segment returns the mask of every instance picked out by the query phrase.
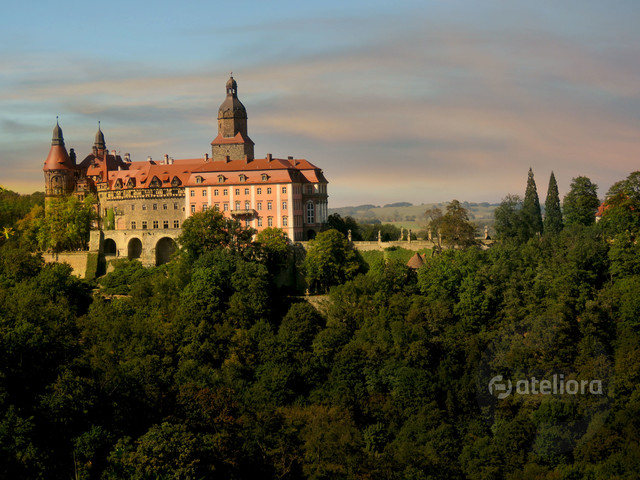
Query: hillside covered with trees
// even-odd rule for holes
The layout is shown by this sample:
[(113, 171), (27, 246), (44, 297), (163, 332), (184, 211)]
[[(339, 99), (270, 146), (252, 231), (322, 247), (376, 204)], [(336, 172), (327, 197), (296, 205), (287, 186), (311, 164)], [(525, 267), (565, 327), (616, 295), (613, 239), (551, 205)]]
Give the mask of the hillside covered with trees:
[[(510, 194), (496, 209), (497, 242), (486, 251), (471, 245), (426, 258), (424, 266), (414, 271), (403, 262), (380, 258), (368, 264), (335, 228), (322, 233), (310, 244), (302, 267), (311, 290), (328, 294), (312, 305), (303, 298), (289, 296), (277, 287), (276, 277), (291, 252), (283, 233), (275, 229), (252, 238), (252, 232), (210, 210), (186, 220), (177, 256), (167, 265), (146, 269), (134, 261), (124, 261), (96, 283), (77, 279), (65, 264), (43, 264), (25, 230), (0, 242), (0, 478), (155, 479), (487, 479), (633, 479), (640, 470), (640, 233), (640, 172), (635, 172), (609, 189), (600, 222), (595, 223), (596, 187), (585, 177), (577, 177), (563, 203), (550, 187), (544, 219), (531, 171), (524, 198)], [(500, 398), (490, 394), (488, 382), (497, 375), (512, 379), (561, 377), (566, 384), (601, 380), (600, 394), (516, 394)], [(454, 203), (450, 215), (465, 216)]]

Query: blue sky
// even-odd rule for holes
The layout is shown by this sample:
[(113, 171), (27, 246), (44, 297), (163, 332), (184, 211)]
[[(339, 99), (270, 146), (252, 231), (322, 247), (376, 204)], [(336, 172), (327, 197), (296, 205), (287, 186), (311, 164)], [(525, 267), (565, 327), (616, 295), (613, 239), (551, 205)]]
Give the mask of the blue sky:
[(331, 205), (462, 200), (499, 202), (507, 193), (523, 194), (529, 166), (533, 168), (542, 200), (552, 169), (564, 195), (573, 176), (586, 175), (599, 185), (601, 197), (612, 183), (637, 170), (640, 141), (640, 4), (636, 1), (513, 1), (501, 0), (265, 2), (242, 1), (230, 2), (75, 2), (62, 0), (54, 3), (39, 1), (4, 6), (0, 26), (0, 184), (25, 193), (42, 188), (42, 165), (48, 152), (55, 119), (58, 114), (68, 148), (73, 147), (81, 158), (88, 154), (100, 120), (108, 148), (131, 153), (133, 160), (163, 157), (186, 158), (204, 155), (215, 135), (217, 108), (224, 98), (224, 84), (231, 70), (239, 84), (239, 95), (249, 112), (249, 134), (256, 143), (256, 154), (305, 158), (323, 168), (330, 183)]

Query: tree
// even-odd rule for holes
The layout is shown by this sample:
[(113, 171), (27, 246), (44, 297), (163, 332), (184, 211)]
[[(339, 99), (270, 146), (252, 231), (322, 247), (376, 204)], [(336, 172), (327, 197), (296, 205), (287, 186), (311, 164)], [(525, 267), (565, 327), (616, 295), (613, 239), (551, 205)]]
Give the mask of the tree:
[(501, 240), (510, 239), (520, 242), (524, 242), (528, 240), (529, 236), (529, 230), (524, 218), (522, 210), (523, 202), (521, 196), (509, 194), (502, 201), (498, 207), (494, 210), (496, 237)]
[(522, 207), (522, 212), (525, 222), (529, 228), (529, 238), (542, 233), (543, 227), (540, 204), (533, 172), (530, 167), (528, 174), (527, 185), (524, 199)]
[(444, 243), (451, 248), (455, 248), (457, 246), (461, 248), (467, 248), (476, 244), (475, 235), (476, 228), (469, 220), (468, 213), (466, 209), (462, 207), (459, 201), (454, 199), (446, 206), (446, 212), (441, 218), (439, 232), (442, 236)]
[(357, 253), (350, 245), (346, 237), (336, 230), (332, 229), (320, 233), (314, 240), (310, 241), (304, 264), (306, 279), (311, 291), (327, 291), (330, 286), (337, 285), (351, 279), (361, 270), (362, 262)]
[[(608, 191), (600, 224), (608, 236), (612, 237), (624, 232), (628, 231), (634, 234), (640, 231), (640, 170), (632, 173), (625, 179), (615, 183)], [(635, 241), (635, 237), (630, 240)]]
[(275, 273), (286, 263), (289, 253), (289, 242), (286, 235), (282, 229), (273, 227), (268, 227), (257, 234), (255, 242), (259, 249), (260, 256), (271, 273)]
[(592, 182), (588, 177), (580, 176), (572, 179), (569, 193), (566, 194), (563, 200), (564, 222), (566, 226), (579, 225), (589, 226), (595, 223), (595, 214), (600, 202), (597, 195), (598, 186)]
[(326, 224), (327, 229), (335, 229), (347, 237), (350, 230), (351, 231), (352, 239), (353, 241), (357, 241), (362, 240), (362, 235), (361, 235), (359, 226), (354, 218), (350, 216), (342, 217), (339, 214), (336, 213), (329, 215)]
[(547, 234), (554, 234), (558, 233), (563, 229), (562, 212), (560, 206), (560, 202), (558, 188), (556, 180), (552, 170), (550, 177), (545, 204), (544, 232)]
[(53, 199), (45, 211), (40, 205), (35, 205), (29, 214), (18, 222), (18, 229), (22, 232), (25, 242), (32, 248), (56, 251), (86, 249), (88, 244), (90, 232), (93, 224), (97, 217), (94, 209), (95, 197), (88, 196), (81, 202), (75, 195), (59, 198)]
[(255, 232), (254, 229), (242, 227), (239, 221), (225, 217), (222, 212), (210, 209), (193, 215), (184, 221), (181, 234), (177, 240), (184, 250), (193, 258), (200, 256), (202, 253), (219, 248), (228, 248), (243, 252), (250, 246), (252, 237)]

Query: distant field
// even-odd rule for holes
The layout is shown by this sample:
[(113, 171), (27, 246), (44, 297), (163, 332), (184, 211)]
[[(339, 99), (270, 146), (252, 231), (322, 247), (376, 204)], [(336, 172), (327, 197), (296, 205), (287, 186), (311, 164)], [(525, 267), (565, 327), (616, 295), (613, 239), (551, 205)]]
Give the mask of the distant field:
[[(425, 214), (426, 210), (437, 207), (445, 211), (447, 203), (437, 203), (414, 205), (407, 202), (398, 202), (400, 203), (383, 206), (367, 205), (329, 208), (329, 214), (337, 213), (343, 217), (350, 216), (359, 222), (365, 223), (377, 220), (383, 223), (390, 223), (400, 228), (411, 229), (415, 231), (426, 229), (426, 219)], [(493, 213), (498, 204), (462, 202), (463, 206), (468, 210), (470, 219), (482, 230), (486, 224), (492, 232), (493, 223)]]

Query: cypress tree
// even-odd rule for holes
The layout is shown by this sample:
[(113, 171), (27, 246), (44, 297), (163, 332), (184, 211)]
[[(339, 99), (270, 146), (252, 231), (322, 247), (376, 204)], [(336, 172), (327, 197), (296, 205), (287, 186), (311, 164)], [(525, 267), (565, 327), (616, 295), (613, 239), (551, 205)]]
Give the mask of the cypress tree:
[(558, 234), (563, 228), (562, 212), (560, 206), (559, 194), (556, 179), (552, 170), (550, 177), (545, 204), (544, 230), (545, 234)]
[(532, 169), (529, 168), (527, 184), (522, 211), (525, 222), (528, 226), (529, 230), (529, 237), (533, 237), (537, 234), (541, 234), (543, 230), (543, 226), (539, 199)]

